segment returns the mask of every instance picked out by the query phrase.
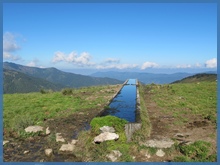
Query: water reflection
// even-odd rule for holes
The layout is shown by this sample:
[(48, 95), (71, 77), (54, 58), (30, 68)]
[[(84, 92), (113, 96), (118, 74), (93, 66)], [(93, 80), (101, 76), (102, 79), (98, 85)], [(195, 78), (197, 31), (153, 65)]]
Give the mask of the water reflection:
[(136, 114), (135, 116), (136, 106), (136, 80), (134, 79), (129, 79), (129, 80), (126, 85), (122, 88), (120, 92), (113, 100), (109, 106), (109, 109), (105, 110), (101, 115), (102, 116), (110, 115), (125, 119), (126, 120), (130, 122), (135, 122)]

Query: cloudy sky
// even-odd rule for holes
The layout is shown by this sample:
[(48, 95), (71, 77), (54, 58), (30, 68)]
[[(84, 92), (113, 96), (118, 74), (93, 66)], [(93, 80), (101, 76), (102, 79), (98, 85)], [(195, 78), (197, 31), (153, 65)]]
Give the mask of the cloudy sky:
[(3, 6), (3, 61), (7, 61), (29, 66), (42, 67), (55, 67), (62, 70), (72, 70), (76, 72), (83, 70), (91, 71), (96, 70), (101, 71), (111, 69), (147, 72), (172, 70), (174, 72), (206, 69), (207, 70), (216, 70), (217, 64), (217, 5), (209, 3), (191, 3), (187, 4), (181, 3), (154, 3), (119, 3), (113, 4), (107, 3), (103, 4), (95, 3), (56, 3), (45, 4), (35, 3), (5, 3)]

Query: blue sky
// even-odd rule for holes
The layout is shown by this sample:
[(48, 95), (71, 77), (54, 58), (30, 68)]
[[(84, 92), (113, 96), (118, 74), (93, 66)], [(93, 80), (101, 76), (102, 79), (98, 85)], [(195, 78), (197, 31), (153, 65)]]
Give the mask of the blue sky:
[(217, 66), (217, 4), (211, 3), (130, 3), (117, 3), (113, 4), (109, 3), (102, 4), (96, 3), (50, 3), (46, 4), (34, 3), (5, 3), (3, 6), (3, 61), (7, 61), (29, 66), (42, 67), (55, 67), (59, 69), (82, 73), (96, 71), (103, 71), (111, 69), (122, 71), (124, 70), (146, 72), (173, 72), (184, 71), (189, 72), (201, 70), (216, 70)]

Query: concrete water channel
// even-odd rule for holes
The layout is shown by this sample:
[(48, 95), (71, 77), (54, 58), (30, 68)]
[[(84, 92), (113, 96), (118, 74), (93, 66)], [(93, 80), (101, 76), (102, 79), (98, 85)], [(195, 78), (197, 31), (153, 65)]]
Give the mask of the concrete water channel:
[(140, 100), (138, 86), (138, 81), (135, 79), (130, 79), (126, 80), (121, 89), (118, 93), (112, 100), (108, 106), (108, 108), (102, 112), (100, 116), (103, 116), (110, 115), (114, 116), (127, 120), (128, 122), (129, 123), (125, 125), (125, 132), (127, 139), (128, 142), (130, 142), (132, 138), (133, 133), (141, 128), (142, 124), (141, 125), (140, 110)]
[(109, 115), (118, 117), (126, 120), (129, 122), (136, 122), (137, 97), (137, 80), (135, 79), (129, 79), (127, 80), (126, 80), (120, 91), (118, 93), (113, 99), (105, 110), (101, 114), (100, 116), (104, 116)]

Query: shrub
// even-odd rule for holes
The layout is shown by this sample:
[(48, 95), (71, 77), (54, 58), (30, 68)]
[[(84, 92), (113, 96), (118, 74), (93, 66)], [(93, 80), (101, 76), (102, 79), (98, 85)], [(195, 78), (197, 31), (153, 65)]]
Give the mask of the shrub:
[(73, 94), (73, 90), (69, 88), (66, 88), (61, 91), (63, 95), (72, 95)]
[(34, 124), (33, 119), (28, 115), (19, 115), (15, 117), (12, 122), (12, 127), (15, 131), (19, 131), (24, 129), (29, 126)]

